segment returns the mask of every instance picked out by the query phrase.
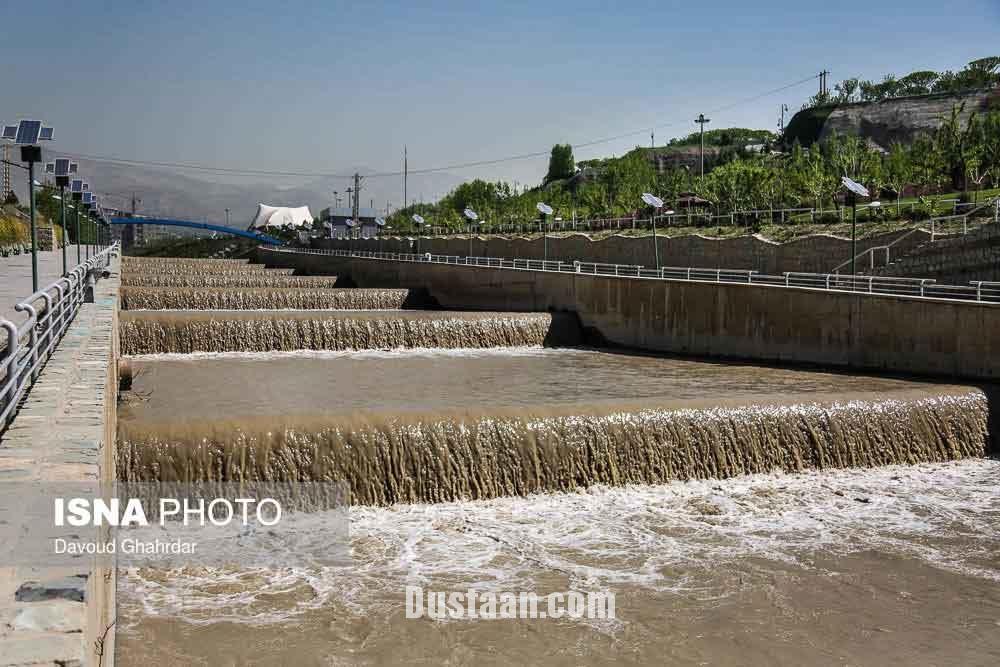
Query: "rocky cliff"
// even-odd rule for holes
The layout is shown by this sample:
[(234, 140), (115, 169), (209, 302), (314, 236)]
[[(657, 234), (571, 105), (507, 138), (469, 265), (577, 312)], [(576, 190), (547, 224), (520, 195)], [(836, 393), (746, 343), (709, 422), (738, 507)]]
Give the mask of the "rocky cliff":
[(856, 103), (807, 109), (798, 112), (789, 123), (786, 134), (789, 142), (797, 138), (804, 147), (824, 138), (834, 132), (862, 136), (887, 149), (895, 142), (909, 143), (919, 134), (933, 132), (954, 108), (964, 103), (963, 120), (968, 118), (973, 112), (984, 113), (993, 110), (1000, 111), (1000, 89), (985, 90), (904, 97), (869, 103)]

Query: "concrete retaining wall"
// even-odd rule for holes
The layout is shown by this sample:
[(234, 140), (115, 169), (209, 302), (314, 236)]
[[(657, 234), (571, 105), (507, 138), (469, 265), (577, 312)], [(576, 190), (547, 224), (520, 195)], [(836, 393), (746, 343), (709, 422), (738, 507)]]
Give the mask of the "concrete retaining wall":
[[(117, 388), (119, 269), (117, 259), (110, 268), (111, 277), (97, 282), (94, 304), (83, 304), (73, 323), (27, 396), (17, 416), (0, 439), (0, 483), (99, 482), (108, 485), (115, 480), (115, 460)], [(114, 665), (115, 571), (82, 558), (80, 565), (72, 568), (0, 568), (0, 665)]]
[[(752, 235), (723, 239), (688, 235), (676, 237), (657, 236), (661, 266), (748, 269), (770, 274), (780, 274), (785, 271), (826, 273), (851, 257), (851, 240), (829, 235), (810, 235), (784, 243), (776, 243), (758, 235)], [(583, 234), (573, 234), (568, 236), (548, 238), (548, 259), (571, 262), (576, 260), (614, 264), (628, 264), (655, 267), (655, 260), (651, 237), (630, 237), (615, 235), (596, 241)], [(471, 245), (471, 255), (524, 259), (543, 259), (544, 253), (544, 239), (489, 237), (475, 237)], [(350, 242), (326, 239), (314, 240), (315, 247), (393, 252), (416, 252), (416, 244), (406, 239), (388, 238), (381, 241), (369, 239)], [(420, 238), (420, 251), (435, 254), (466, 256), (470, 254), (469, 238), (428, 238)], [(907, 232), (901, 231), (860, 239), (857, 246), (858, 254), (869, 248), (888, 245)], [(929, 232), (918, 231), (893, 246), (894, 255), (898, 255), (930, 239)]]
[(394, 287), (425, 288), (443, 307), (510, 311), (561, 310), (576, 312), (584, 326), (613, 344), (642, 349), (703, 356), (727, 357), (766, 361), (802, 362), (867, 369), (993, 380), (1000, 379), (1000, 306), (940, 300), (869, 295), (753, 285), (646, 280), (310, 255), (261, 249), (258, 258), (269, 266), (292, 268), (306, 274), (348, 276), (361, 287)]

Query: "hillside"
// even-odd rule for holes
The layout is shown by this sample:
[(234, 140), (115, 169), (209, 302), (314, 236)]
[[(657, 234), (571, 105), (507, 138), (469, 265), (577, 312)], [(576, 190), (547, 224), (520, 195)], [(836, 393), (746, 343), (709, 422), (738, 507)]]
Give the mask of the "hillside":
[(804, 109), (795, 114), (786, 128), (785, 140), (790, 146), (796, 139), (805, 147), (819, 140), (824, 140), (833, 133), (858, 136), (869, 139), (886, 150), (895, 142), (908, 144), (918, 135), (933, 132), (955, 107), (965, 104), (962, 120), (963, 124), (973, 112), (979, 113), (1000, 110), (1000, 89), (995, 88), (988, 90), (977, 90), (959, 93), (941, 93), (901, 97), (872, 102), (865, 102), (820, 106)]

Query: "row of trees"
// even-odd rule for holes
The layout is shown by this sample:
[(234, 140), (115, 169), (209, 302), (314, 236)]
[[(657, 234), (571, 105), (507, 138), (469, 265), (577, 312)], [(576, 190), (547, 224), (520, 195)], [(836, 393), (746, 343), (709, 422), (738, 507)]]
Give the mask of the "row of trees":
[(846, 79), (834, 85), (833, 92), (820, 93), (810, 99), (805, 106), (809, 107), (836, 104), (879, 101), (904, 96), (956, 92), (973, 89), (988, 88), (1000, 85), (1000, 57), (987, 57), (970, 62), (965, 68), (957, 72), (950, 71), (938, 72), (926, 70), (913, 72), (901, 78), (891, 74), (885, 75), (881, 81), (863, 80), (856, 78)]
[[(965, 115), (963, 107), (956, 107), (934, 135), (918, 137), (911, 145), (895, 144), (886, 152), (855, 136), (834, 135), (807, 150), (796, 144), (788, 153), (734, 153), (701, 178), (695, 170), (682, 167), (656, 171), (646, 149), (638, 148), (619, 158), (587, 163), (593, 168), (581, 171), (575, 169), (567, 146), (555, 146), (547, 180), (537, 188), (518, 191), (508, 183), (477, 180), (464, 183), (435, 204), (418, 204), (392, 214), (390, 222), (396, 230), (412, 228), (411, 216), (418, 212), (430, 225), (460, 227), (466, 224), (461, 212), (466, 208), (474, 209), (485, 223), (499, 224), (537, 221), (536, 202), (543, 201), (556, 209), (556, 215), (566, 220), (646, 215), (640, 200), (642, 192), (654, 192), (675, 209), (687, 194), (704, 199), (715, 213), (807, 207), (824, 211), (838, 206), (842, 175), (863, 182), (876, 196), (894, 198), (898, 206), (884, 214), (899, 214), (898, 198), (911, 193), (924, 199), (923, 216), (932, 210), (935, 197), (945, 192), (973, 191), (1000, 184), (1000, 113)], [(575, 176), (563, 178), (571, 168)]]

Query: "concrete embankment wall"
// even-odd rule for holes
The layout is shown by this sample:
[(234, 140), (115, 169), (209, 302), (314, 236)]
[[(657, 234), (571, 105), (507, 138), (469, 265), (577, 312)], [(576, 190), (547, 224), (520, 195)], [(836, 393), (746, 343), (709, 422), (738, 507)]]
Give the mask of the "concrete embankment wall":
[(584, 327), (612, 344), (672, 353), (776, 362), (802, 362), (844, 367), (991, 380), (1000, 379), (1000, 305), (762, 286), (635, 279), (325, 256), (260, 249), (257, 258), (270, 266), (293, 268), (300, 274), (346, 276), (361, 286), (423, 288), (445, 308), (525, 311), (551, 310), (576, 312)]
[[(119, 263), (115, 259), (110, 268), (111, 276), (96, 283), (94, 303), (84, 304), (28, 394), (14, 420), (0, 438), (0, 481), (6, 484), (101, 483), (107, 491), (115, 480), (119, 342), (118, 331)], [(115, 608), (115, 571), (83, 556), (73, 568), (0, 567), (0, 665), (114, 665)], [(83, 540), (92, 536), (81, 533)]]
[[(657, 236), (661, 266), (749, 269), (768, 274), (780, 274), (785, 271), (826, 273), (851, 257), (851, 240), (829, 235), (811, 235), (780, 244), (755, 234), (723, 239), (691, 235), (677, 237)], [(553, 260), (656, 266), (651, 237), (630, 237), (615, 235), (597, 241), (582, 233), (548, 238), (548, 259)], [(471, 245), (471, 255), (524, 259), (541, 259), (545, 256), (544, 239), (489, 237), (475, 237)], [(380, 241), (372, 239), (349, 241), (325, 239), (314, 240), (315, 247), (408, 253), (416, 251), (416, 243), (406, 239), (388, 238)], [(470, 254), (469, 238), (420, 238), (420, 253), (466, 256)], [(901, 231), (860, 239), (857, 246), (858, 254), (870, 248), (888, 245), (907, 232)], [(906, 237), (893, 247), (894, 254), (898, 255), (929, 240), (930, 234), (921, 230)]]

